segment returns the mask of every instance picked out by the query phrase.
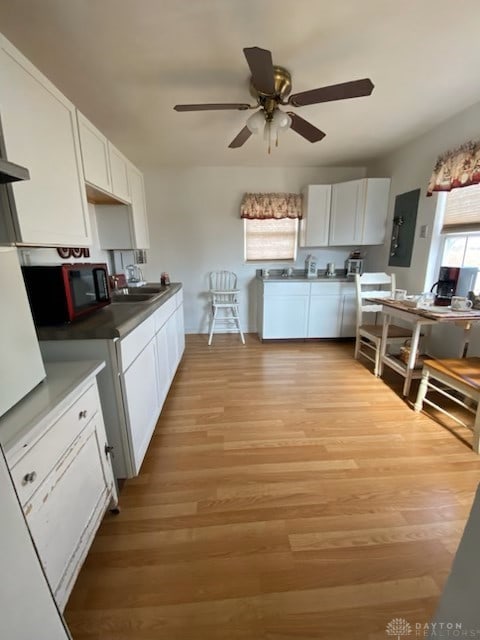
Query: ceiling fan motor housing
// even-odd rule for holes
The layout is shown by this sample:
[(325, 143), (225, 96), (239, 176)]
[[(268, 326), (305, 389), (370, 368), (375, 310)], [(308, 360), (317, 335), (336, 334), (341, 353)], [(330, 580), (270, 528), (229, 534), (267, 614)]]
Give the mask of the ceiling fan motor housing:
[(291, 76), (288, 70), (280, 66), (274, 66), (274, 94), (268, 94), (257, 89), (254, 85), (253, 77), (250, 82), (250, 92), (253, 97), (259, 101), (262, 105), (268, 98), (273, 99), (276, 104), (282, 102), (290, 94), (292, 87)]

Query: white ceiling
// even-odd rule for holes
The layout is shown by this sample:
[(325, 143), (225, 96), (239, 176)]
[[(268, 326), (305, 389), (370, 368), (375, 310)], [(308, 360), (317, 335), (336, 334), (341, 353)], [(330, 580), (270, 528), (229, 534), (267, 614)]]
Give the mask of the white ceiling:
[[(0, 0), (0, 30), (76, 104), (124, 153), (143, 168), (153, 165), (191, 165), (314, 166), (363, 164), (413, 138), (480, 100), (480, 80), (476, 69), (480, 58), (480, 3), (476, 0), (340, 0), (14, 0)], [(240, 150), (227, 147), (252, 112), (230, 111), (178, 113), (172, 109), (176, 103), (228, 102), (251, 102), (248, 87), (249, 73), (242, 49), (253, 45), (272, 50), (274, 63), (288, 68), (293, 75), (293, 93), (370, 76), (375, 86), (372, 96), (299, 108), (298, 113), (327, 133), (325, 140), (312, 144), (290, 130), (268, 157), (263, 139), (252, 136)]]

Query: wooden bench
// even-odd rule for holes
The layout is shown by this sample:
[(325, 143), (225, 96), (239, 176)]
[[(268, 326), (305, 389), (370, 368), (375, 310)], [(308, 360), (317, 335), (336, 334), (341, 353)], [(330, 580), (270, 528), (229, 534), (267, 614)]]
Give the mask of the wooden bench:
[[(463, 426), (467, 426), (473, 429), (473, 449), (476, 453), (480, 453), (480, 411), (478, 411), (480, 396), (480, 357), (475, 357), (455, 359), (429, 360), (424, 361), (421, 380), (414, 408), (416, 412), (421, 411), (424, 404), (431, 406)], [(457, 416), (434, 402), (427, 395), (430, 391), (440, 394), (474, 415), (473, 425), (467, 425)]]

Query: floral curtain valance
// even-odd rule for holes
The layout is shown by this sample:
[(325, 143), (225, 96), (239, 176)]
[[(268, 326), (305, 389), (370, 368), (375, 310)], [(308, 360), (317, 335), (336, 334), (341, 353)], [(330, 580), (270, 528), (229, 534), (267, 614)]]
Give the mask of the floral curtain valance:
[(441, 155), (438, 159), (433, 171), (427, 190), (427, 196), (431, 196), (434, 191), (450, 191), (453, 189), (480, 183), (480, 141), (471, 141), (458, 148)]
[(246, 193), (242, 199), (241, 208), (241, 218), (254, 219), (269, 219), (298, 218), (302, 218), (302, 198), (301, 194), (293, 193)]

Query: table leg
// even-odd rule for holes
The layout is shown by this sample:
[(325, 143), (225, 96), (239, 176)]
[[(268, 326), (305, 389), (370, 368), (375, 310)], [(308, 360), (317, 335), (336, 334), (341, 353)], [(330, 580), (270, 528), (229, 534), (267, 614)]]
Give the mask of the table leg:
[(407, 367), (404, 385), (403, 390), (403, 396), (408, 397), (410, 389), (413, 371), (415, 367), (415, 363), (417, 358), (418, 353), (419, 337), (420, 339), (421, 326), (420, 322), (416, 322), (414, 328), (412, 335), (411, 344), (411, 349)]
[(464, 324), (463, 329), (463, 337), (460, 357), (464, 358), (467, 357), (468, 350), (469, 346), (469, 336), (472, 325), (472, 323), (468, 322)]
[(381, 377), (383, 373), (383, 358), (386, 352), (387, 340), (388, 333), (390, 321), (390, 317), (388, 313), (383, 313), (383, 320), (382, 337), (380, 347), (380, 359), (378, 372), (378, 376)]

